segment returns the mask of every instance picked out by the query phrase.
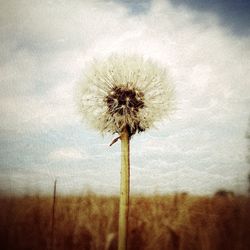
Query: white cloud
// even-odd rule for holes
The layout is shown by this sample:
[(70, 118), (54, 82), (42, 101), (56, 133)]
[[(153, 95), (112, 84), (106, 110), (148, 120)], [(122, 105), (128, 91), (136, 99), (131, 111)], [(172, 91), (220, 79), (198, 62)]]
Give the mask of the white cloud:
[(81, 160), (86, 159), (87, 155), (87, 153), (74, 148), (60, 148), (53, 151), (49, 154), (49, 160), (60, 161), (67, 160), (71, 161), (72, 160)]

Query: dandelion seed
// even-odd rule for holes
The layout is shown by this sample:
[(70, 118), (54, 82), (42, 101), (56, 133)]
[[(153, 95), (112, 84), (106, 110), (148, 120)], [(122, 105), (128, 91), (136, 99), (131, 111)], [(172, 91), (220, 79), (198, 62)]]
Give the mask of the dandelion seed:
[[(154, 123), (160, 120), (165, 116), (169, 115), (173, 108), (173, 88), (166, 74), (165, 70), (159, 67), (153, 62), (149, 60), (145, 60), (141, 57), (135, 56), (112, 56), (104, 61), (95, 61), (87, 70), (85, 76), (80, 85), (80, 100), (78, 104), (82, 117), (88, 121), (90, 125), (103, 133), (111, 132), (120, 134), (127, 127), (130, 136), (138, 132), (141, 132), (153, 127)], [(98, 108), (99, 112), (95, 112)]]

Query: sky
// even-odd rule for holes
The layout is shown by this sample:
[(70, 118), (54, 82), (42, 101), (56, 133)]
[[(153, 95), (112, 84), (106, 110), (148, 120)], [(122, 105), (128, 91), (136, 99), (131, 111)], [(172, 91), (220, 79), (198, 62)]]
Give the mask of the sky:
[(219, 189), (226, 189), (243, 194), (247, 189), (247, 176), (250, 171), (250, 167), (246, 160), (247, 148), (246, 132), (248, 127), (250, 100), (250, 5), (249, 1), (181, 0), (124, 1), (78, 0), (71, 1), (61, 0), (28, 1), (22, 0), (0, 0), (0, 53), (0, 82), (1, 86), (0, 99), (0, 191), (10, 193), (52, 193), (53, 183), (56, 178), (58, 191), (65, 194), (80, 193), (91, 191), (104, 194), (118, 194), (120, 175), (120, 143), (108, 147), (115, 135), (102, 135), (86, 125), (77, 111), (75, 100), (76, 87), (84, 73), (86, 63), (95, 58), (104, 58), (113, 53), (136, 54), (152, 58), (168, 70), (176, 91), (176, 112), (147, 132), (134, 136), (131, 141), (131, 192), (147, 194), (177, 192), (183, 191), (198, 194), (212, 194)]

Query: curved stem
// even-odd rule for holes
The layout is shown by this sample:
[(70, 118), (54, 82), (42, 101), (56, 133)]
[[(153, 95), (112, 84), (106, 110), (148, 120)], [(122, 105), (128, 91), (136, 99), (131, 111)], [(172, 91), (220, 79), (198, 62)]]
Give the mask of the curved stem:
[(119, 235), (118, 250), (127, 250), (128, 226), (129, 204), (129, 196), (130, 186), (129, 188), (130, 178), (130, 139), (128, 130), (127, 129), (122, 132), (120, 136), (121, 144), (121, 169), (120, 190), (120, 196), (119, 217)]

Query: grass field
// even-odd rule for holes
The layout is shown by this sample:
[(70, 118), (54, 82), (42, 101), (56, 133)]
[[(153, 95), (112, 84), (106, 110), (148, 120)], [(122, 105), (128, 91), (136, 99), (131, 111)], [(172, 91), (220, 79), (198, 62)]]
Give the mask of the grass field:
[[(250, 250), (250, 198), (221, 194), (213, 197), (195, 196), (184, 194), (161, 196), (131, 196), (129, 239), (129, 249), (141, 250), (159, 249), (174, 250)], [(118, 197), (106, 197), (89, 194), (82, 197), (72, 196), (63, 196), (57, 197), (55, 207), (54, 237), (51, 231), (52, 205), (53, 198), (41, 196), (10, 197), (2, 196), (0, 200), (0, 221), (1, 225), (0, 230), (1, 250), (16, 249), (20, 250), (73, 249), (116, 249), (117, 241), (118, 215)]]

